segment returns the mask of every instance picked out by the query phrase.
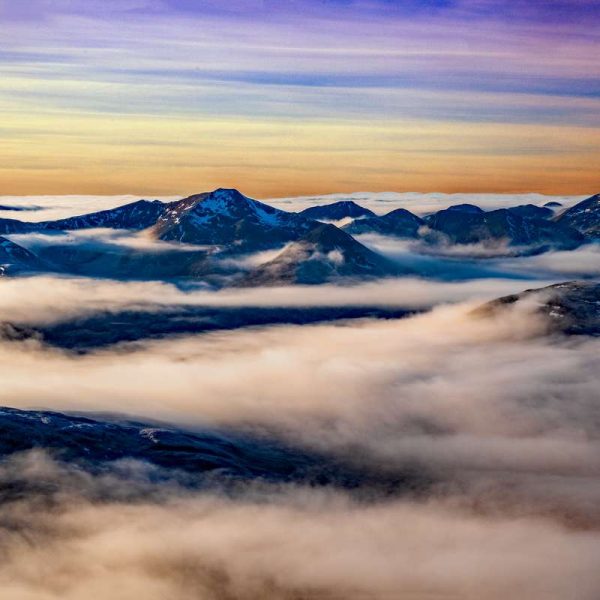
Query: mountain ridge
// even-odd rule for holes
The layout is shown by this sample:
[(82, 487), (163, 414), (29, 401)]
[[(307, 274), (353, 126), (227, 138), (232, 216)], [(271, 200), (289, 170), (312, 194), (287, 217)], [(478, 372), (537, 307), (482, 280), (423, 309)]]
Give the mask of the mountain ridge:
[(364, 246), (347, 233), (331, 224), (323, 224), (319, 223), (302, 237), (289, 245), (275, 258), (255, 269), (242, 280), (243, 285), (313, 284), (324, 283), (333, 279), (373, 278), (384, 277), (400, 273), (401, 269), (387, 259)]

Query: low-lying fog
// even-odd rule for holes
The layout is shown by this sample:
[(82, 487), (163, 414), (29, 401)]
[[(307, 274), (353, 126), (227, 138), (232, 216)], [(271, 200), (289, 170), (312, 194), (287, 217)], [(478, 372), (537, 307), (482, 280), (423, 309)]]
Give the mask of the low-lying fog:
[[(457, 599), (598, 600), (600, 587), (600, 338), (548, 336), (545, 322), (526, 302), (499, 316), (473, 316), (472, 310), (486, 300), (566, 279), (600, 275), (598, 246), (531, 257), (476, 260), (417, 256), (406, 243), (371, 237), (362, 241), (398, 260), (418, 262), (439, 280), (412, 277), (358, 285), (210, 290), (155, 282), (136, 283), (46, 276), (0, 280), (0, 321), (36, 325), (100, 311), (136, 308), (160, 313), (161, 307), (180, 305), (267, 306), (383, 305), (429, 310), (404, 319), (380, 321), (367, 319), (315, 325), (268, 327), (136, 342), (78, 355), (49, 347), (38, 340), (0, 341), (0, 406), (125, 414), (191, 428), (207, 426), (257, 434), (330, 455), (393, 478), (407, 472), (418, 473), (424, 483), (416, 489), (361, 498), (340, 489), (283, 484), (249, 483), (229, 492), (191, 490), (158, 478), (136, 462), (114, 465), (92, 475), (42, 449), (0, 461), (0, 597), (15, 600), (100, 600), (283, 599)], [(67, 200), (51, 216), (66, 215)], [(42, 197), (27, 202), (44, 206)]]

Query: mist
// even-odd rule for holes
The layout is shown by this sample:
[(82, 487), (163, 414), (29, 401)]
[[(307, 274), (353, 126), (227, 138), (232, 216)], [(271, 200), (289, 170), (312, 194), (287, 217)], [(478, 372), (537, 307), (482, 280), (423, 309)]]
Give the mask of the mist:
[(5, 506), (0, 551), (3, 557), (0, 575), (3, 592), (14, 599), (128, 598), (132, 597), (185, 599), (194, 598), (378, 598), (396, 597), (399, 590), (405, 598), (493, 598), (521, 597), (556, 600), (571, 596), (573, 581), (577, 581), (577, 598), (593, 600), (598, 594), (599, 537), (579, 527), (526, 513), (533, 505), (522, 504), (522, 515), (482, 514), (457, 493), (453, 498), (433, 497), (425, 501), (393, 499), (365, 506), (334, 490), (248, 488), (236, 499), (213, 494), (191, 495), (176, 489), (165, 489), (160, 497), (148, 498), (148, 485), (140, 481), (147, 498), (130, 503), (109, 498), (99, 501), (97, 495), (131, 483), (112, 473), (89, 480), (41, 455), (30, 455), (3, 466), (0, 477), (10, 481), (14, 472), (24, 473), (30, 482), (52, 484), (62, 491), (51, 498), (32, 495)]
[(365, 306), (384, 306), (412, 309), (427, 309), (442, 303), (453, 303), (469, 300), (481, 302), (523, 290), (523, 280), (487, 279), (450, 282), (433, 281), (414, 277), (363, 283), (354, 285), (287, 286), (263, 288), (227, 288), (219, 290), (208, 289), (201, 283), (187, 282), (183, 285), (157, 281), (139, 282), (93, 279), (82, 277), (37, 276), (0, 280), (0, 320), (31, 325), (54, 322), (107, 310), (115, 312), (125, 309), (145, 310), (150, 312), (173, 306), (258, 307)]
[[(173, 480), (156, 478), (144, 464), (117, 463), (94, 475), (38, 451), (3, 460), (0, 477), (3, 489), (27, 489), (27, 494), (7, 495), (2, 505), (0, 582), (8, 598), (42, 600), (58, 598), (213, 598), (394, 597), (400, 589), (406, 597), (503, 598), (522, 595), (532, 599), (565, 598), (576, 580), (579, 598), (593, 600), (599, 594), (600, 425), (596, 407), (600, 378), (600, 339), (547, 336), (547, 325), (526, 302), (498, 318), (473, 316), (476, 301), (438, 307), (431, 312), (396, 321), (372, 321), (228, 332), (125, 345), (79, 356), (53, 349), (36, 340), (0, 343), (4, 376), (0, 402), (4, 406), (133, 415), (191, 429), (209, 427), (266, 437), (334, 457), (391, 478), (416, 471), (424, 482), (416, 488), (361, 499), (342, 489), (248, 483), (231, 492), (189, 490)], [(153, 287), (87, 281), (99, 304), (114, 302), (112, 294), (138, 301)], [(47, 288), (62, 296), (65, 308), (85, 289), (84, 281), (52, 280)], [(185, 297), (178, 289), (160, 285), (153, 289), (164, 299)], [(31, 285), (32, 281), (15, 279), (8, 287)], [(4, 294), (4, 311), (13, 311)]]
[[(355, 318), (307, 325), (267, 325), (118, 343), (80, 353), (50, 345), (40, 334), (0, 340), (0, 361), (3, 366), (0, 406), (129, 419), (188, 432), (215, 431), (273, 444), (394, 483), (388, 487), (249, 480), (214, 486), (203, 473), (191, 475), (130, 458), (104, 462), (94, 468), (66, 459), (56, 448), (36, 448), (0, 460), (0, 589), (10, 600), (107, 599), (206, 599), (415, 598), (595, 600), (600, 594), (600, 418), (597, 405), (600, 386), (600, 338), (558, 334), (538, 308), (544, 296), (527, 298), (492, 314), (474, 310), (491, 299), (577, 277), (598, 277), (596, 245), (520, 258), (425, 256), (409, 242), (367, 235), (360, 240), (396, 262), (413, 266), (423, 275), (344, 285), (294, 286), (213, 289), (201, 281), (131, 281), (43, 275), (0, 279), (0, 323), (33, 328), (59, 323), (77, 328), (79, 318), (107, 313), (117, 316), (124, 311), (139, 311), (156, 320), (175, 307), (393, 307), (415, 312), (400, 319)], [(58, 235), (64, 243), (109, 245), (160, 253), (164, 246), (136, 234), (99, 230)], [(273, 257), (269, 251), (236, 259), (236, 266), (250, 268)], [(21, 237), (23, 245), (50, 244), (54, 237), (34, 234)]]

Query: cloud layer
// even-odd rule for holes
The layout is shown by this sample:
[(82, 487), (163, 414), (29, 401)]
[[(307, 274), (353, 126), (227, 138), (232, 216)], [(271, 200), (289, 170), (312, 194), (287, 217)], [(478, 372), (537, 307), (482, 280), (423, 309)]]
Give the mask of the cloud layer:
[[(364, 319), (303, 326), (270, 326), (123, 344), (81, 354), (55, 349), (35, 337), (19, 341), (0, 340), (0, 406), (99, 413), (161, 421), (189, 430), (211, 428), (290, 445), (394, 484), (387, 489), (358, 490), (252, 481), (221, 488), (190, 488), (182, 475), (130, 459), (104, 464), (92, 471), (64, 460), (54, 449), (38, 449), (0, 460), (0, 589), (12, 600), (146, 599), (297, 600), (307, 598), (504, 600), (509, 597), (537, 600), (596, 600), (600, 594), (600, 420), (597, 413), (600, 384), (600, 338), (552, 335), (533, 298), (486, 317), (472, 313), (485, 300), (566, 278), (597, 275), (597, 246), (516, 259), (456, 260), (417, 256), (406, 242), (373, 237), (363, 240), (398, 261), (411, 261), (436, 272), (439, 279), (401, 278), (357, 285), (208, 290), (200, 283), (127, 282), (46, 276), (0, 279), (0, 323), (40, 326), (94, 314), (138, 310), (160, 320), (162, 311), (178, 306), (245, 307), (383, 306), (429, 310), (400, 320)], [(413, 202), (423, 210), (460, 201), (454, 196), (363, 195), (380, 212)], [(60, 236), (72, 243), (104, 243), (156, 249), (153, 243), (121, 232), (94, 231)], [(50, 197), (23, 200), (44, 207), (39, 213), (74, 214), (80, 206), (105, 208), (117, 198), (61, 198), (57, 208)], [(523, 203), (522, 197), (480, 197), (486, 207), (498, 202)], [(296, 209), (317, 199), (279, 199), (279, 205)], [(24, 243), (49, 243), (38, 234), (19, 238)]]
[(524, 306), (496, 320), (474, 319), (466, 306), (456, 306), (402, 321), (345, 326), (279, 327), (260, 331), (193, 337), (77, 358), (30, 344), (0, 344), (0, 355), (7, 374), (2, 385), (2, 403), (25, 407), (34, 405), (64, 410), (108, 410), (166, 419), (190, 427), (209, 424), (273, 436), (344, 458), (393, 478), (409, 469), (420, 474), (428, 484), (404, 494), (359, 501), (338, 490), (252, 484), (226, 496), (216, 492), (192, 492), (156, 478), (143, 464), (117, 464), (95, 477), (36, 452), (2, 462), (0, 482), (29, 491), (2, 504), (0, 583), (12, 599), (42, 600), (78, 598), (84, 593), (99, 598), (228, 598), (373, 597), (442, 597), (503, 599), (509, 596), (562, 600), (577, 585), (577, 598), (592, 600), (598, 595), (600, 424), (596, 418), (600, 341), (539, 338), (545, 327)]

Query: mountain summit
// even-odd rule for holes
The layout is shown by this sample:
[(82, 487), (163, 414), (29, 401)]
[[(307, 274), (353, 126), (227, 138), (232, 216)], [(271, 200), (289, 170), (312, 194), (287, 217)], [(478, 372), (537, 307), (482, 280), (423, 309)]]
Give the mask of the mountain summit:
[(315, 206), (302, 210), (299, 214), (307, 218), (316, 220), (337, 221), (347, 218), (356, 219), (366, 217), (376, 217), (375, 212), (363, 207), (351, 200), (343, 200), (331, 204)]
[(286, 212), (247, 197), (234, 189), (220, 189), (211, 192), (194, 195), (169, 205), (167, 207), (150, 231), (159, 239), (204, 245), (224, 245), (241, 252), (259, 250), (274, 247), (297, 239), (307, 231), (314, 222), (297, 214)]
[(336, 279), (368, 279), (401, 274), (402, 269), (387, 259), (372, 251), (356, 240), (350, 235), (331, 224), (318, 223), (304, 236), (297, 241), (290, 244), (274, 259), (260, 266), (243, 280), (243, 285), (321, 284)]

